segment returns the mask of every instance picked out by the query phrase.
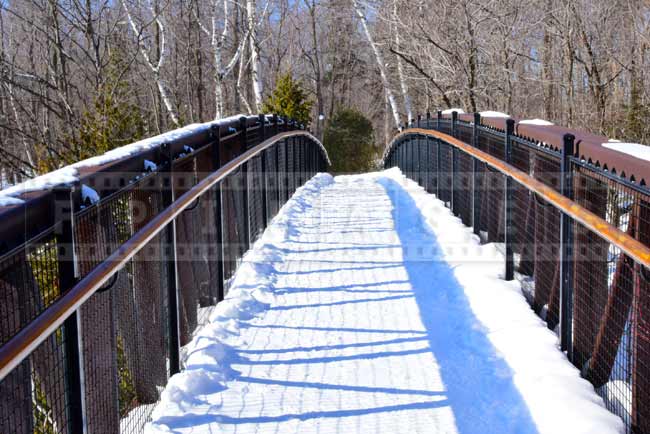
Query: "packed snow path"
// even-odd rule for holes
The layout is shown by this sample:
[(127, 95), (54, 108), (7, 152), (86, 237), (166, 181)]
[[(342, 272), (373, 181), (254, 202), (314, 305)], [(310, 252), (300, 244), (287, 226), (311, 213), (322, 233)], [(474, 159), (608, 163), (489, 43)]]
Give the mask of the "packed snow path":
[(516, 283), (500, 280), (503, 262), (494, 245), (480, 246), (470, 231), (437, 200), (394, 169), (376, 174), (336, 177), (318, 175), (294, 195), (246, 257), (235, 278), (227, 300), (219, 304), (185, 350), (185, 371), (171, 378), (146, 430), (150, 432), (198, 433), (500, 433), (603, 433), (624, 432), (621, 421), (603, 408), (602, 401), (557, 348), (557, 338), (530, 309)]

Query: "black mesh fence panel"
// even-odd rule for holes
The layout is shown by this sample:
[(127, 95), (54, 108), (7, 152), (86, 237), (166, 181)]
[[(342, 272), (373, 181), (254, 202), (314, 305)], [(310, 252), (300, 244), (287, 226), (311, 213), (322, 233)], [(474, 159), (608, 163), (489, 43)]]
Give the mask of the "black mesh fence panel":
[(51, 228), (21, 247), (0, 257), (0, 344), (4, 344), (60, 296), (57, 263), (57, 247), (55, 231)]
[[(561, 285), (561, 211), (524, 185), (513, 183), (511, 211), (514, 262), (526, 296), (534, 309), (556, 333), (568, 328), (571, 341), (566, 343), (569, 358), (602, 396), (607, 408), (622, 418), (631, 434), (650, 432), (650, 286), (650, 272), (598, 234), (577, 221), (569, 220), (571, 274), (567, 278), (563, 297)], [(476, 222), (483, 242), (503, 243), (505, 239), (505, 175), (461, 151), (453, 161), (452, 146), (434, 139), (424, 148), (427, 155), (415, 155), (404, 149), (415, 136), (408, 136), (388, 154), (388, 161), (417, 182), (420, 175), (411, 171), (417, 157), (432, 174), (427, 184), (434, 188), (440, 178), (439, 197), (469, 226)], [(650, 190), (586, 162), (572, 158), (572, 197), (579, 205), (645, 245), (650, 247)], [(511, 165), (559, 192), (561, 172), (559, 151), (524, 138), (512, 136)], [(478, 149), (502, 160), (505, 158), (505, 133), (489, 127), (479, 126)], [(459, 123), (456, 134), (465, 142), (471, 142), (470, 130)], [(561, 324), (560, 306), (563, 302), (568, 307), (567, 324)], [(450, 122), (444, 122), (440, 132), (448, 133)], [(467, 171), (471, 175), (466, 182), (462, 174)], [(453, 173), (453, 182), (447, 177)]]
[[(53, 431), (57, 429), (66, 429), (67, 423), (65, 408), (65, 376), (63, 357), (64, 343), (62, 329), (51, 335), (26, 359), (8, 376), (0, 381), (0, 425), (6, 432), (27, 433)], [(51, 229), (43, 233), (22, 247), (0, 258), (0, 343), (5, 343), (60, 296), (57, 262), (57, 247), (55, 231)]]
[(28, 434), (39, 433), (66, 433), (68, 429), (68, 422), (66, 408), (66, 370), (64, 358), (64, 336), (63, 329), (59, 328), (42, 343), (6, 377), (0, 380), (0, 426), (4, 433)]
[(460, 217), (463, 223), (468, 226), (472, 226), (472, 176), (473, 160), (471, 156), (461, 151), (457, 151), (455, 156), (456, 160), (456, 169), (454, 173), (454, 213)]
[[(67, 433), (80, 422), (88, 433), (140, 433), (171, 373), (172, 355), (179, 353), (170, 331), (173, 316), (170, 311), (170, 278), (175, 270), (177, 280), (179, 344), (187, 343), (198, 323), (197, 309), (216, 303), (221, 297), (224, 282), (231, 278), (244, 253), (265, 228), (264, 214), (270, 219), (297, 188), (320, 167), (324, 167), (324, 153), (312, 140), (295, 137), (285, 139), (243, 164), (187, 207), (175, 220), (175, 232), (165, 227), (128, 261), (60, 327), (47, 337), (0, 382), (0, 433)], [(169, 205), (163, 181), (170, 176), (169, 163), (162, 161), (161, 171), (130, 177), (117, 173), (122, 186), (94, 204), (86, 203), (76, 211), (66, 232), (61, 230), (63, 223), (58, 224), (24, 244), (0, 256), (0, 346), (9, 341), (62, 296), (62, 276), (71, 274), (71, 258), (65, 257), (61, 237), (73, 237), (76, 278), (85, 277)], [(209, 145), (194, 150), (182, 147), (171, 169), (175, 198), (181, 196), (214, 170), (215, 161), (225, 164), (240, 153), (243, 134), (231, 129), (216, 161)], [(250, 127), (246, 133), (248, 149), (262, 140), (260, 128)], [(83, 418), (72, 410), (80, 398), (84, 412)], [(72, 363), (77, 347), (79, 352), (79, 364)], [(73, 392), (78, 383), (81, 396)], [(66, 291), (75, 283), (66, 283)]]
[(453, 178), (452, 173), (452, 163), (453, 155), (451, 146), (443, 142), (439, 142), (438, 146), (439, 170), (438, 176), (439, 184), (439, 199), (447, 204), (451, 204), (452, 188), (452, 182)]
[(254, 158), (251, 162), (249, 173), (249, 183), (250, 187), (249, 196), (249, 213), (250, 223), (251, 241), (253, 241), (260, 236), (264, 229), (263, 212), (263, 206), (262, 183), (264, 175), (262, 172), (262, 163), (261, 156), (259, 156)]

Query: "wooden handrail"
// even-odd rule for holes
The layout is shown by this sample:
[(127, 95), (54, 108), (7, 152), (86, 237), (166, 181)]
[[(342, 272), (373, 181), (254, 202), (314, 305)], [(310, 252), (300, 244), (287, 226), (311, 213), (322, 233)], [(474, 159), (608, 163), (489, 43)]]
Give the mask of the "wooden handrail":
[(49, 336), (76, 310), (110, 279), (112, 275), (120, 269), (181, 213), (192, 205), (194, 201), (245, 163), (276, 143), (289, 137), (300, 136), (307, 136), (320, 146), (329, 164), (327, 153), (320, 142), (306, 131), (296, 130), (275, 135), (230, 161), (195, 185), (156, 216), (74, 286), (7, 342), (0, 347), (0, 381), (5, 377)]
[(397, 142), (405, 136), (413, 134), (428, 136), (445, 142), (483, 162), (505, 175), (510, 177), (518, 183), (537, 194), (554, 207), (574, 220), (579, 222), (588, 229), (600, 236), (604, 240), (617, 247), (626, 254), (640, 264), (646, 267), (650, 267), (650, 248), (609, 223), (597, 215), (590, 211), (524, 172), (505, 162), (449, 135), (438, 131), (419, 128), (412, 128), (403, 131), (394, 137), (389, 146), (388, 156)]

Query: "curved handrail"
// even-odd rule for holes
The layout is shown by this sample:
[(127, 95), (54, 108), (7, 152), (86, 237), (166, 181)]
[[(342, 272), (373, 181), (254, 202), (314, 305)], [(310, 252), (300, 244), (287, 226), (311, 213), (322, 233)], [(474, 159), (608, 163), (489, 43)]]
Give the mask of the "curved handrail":
[(306, 136), (319, 145), (329, 165), (330, 161), (325, 149), (319, 140), (306, 131), (297, 130), (277, 134), (226, 163), (194, 186), (157, 215), (82, 279), (73, 287), (52, 304), (40, 315), (4, 344), (0, 348), (0, 381), (4, 378), (53, 332), (75, 311), (110, 279), (112, 275), (120, 269), (169, 224), (198, 198), (245, 163), (276, 143), (287, 138), (297, 136)]
[(645, 267), (650, 267), (650, 248), (614, 226), (595, 214), (548, 186), (513, 166), (493, 156), (449, 135), (433, 130), (418, 128), (412, 128), (403, 131), (394, 137), (389, 146), (384, 159), (390, 155), (397, 142), (405, 136), (414, 134), (428, 136), (445, 142), (459, 149), (477, 159), (491, 166), (503, 174), (510, 177), (517, 182), (531, 191), (536, 193), (557, 209), (579, 222), (588, 229), (596, 233), (603, 239), (619, 248), (626, 254)]

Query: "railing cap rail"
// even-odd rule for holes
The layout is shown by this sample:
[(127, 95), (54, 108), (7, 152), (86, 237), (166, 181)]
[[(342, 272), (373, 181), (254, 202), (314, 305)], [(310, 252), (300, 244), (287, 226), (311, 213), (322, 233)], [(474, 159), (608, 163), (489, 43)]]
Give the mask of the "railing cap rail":
[(650, 248), (609, 223), (597, 215), (526, 173), (499, 159), (451, 136), (434, 130), (412, 128), (398, 134), (394, 137), (389, 146), (387, 156), (391, 153), (396, 143), (404, 137), (413, 134), (429, 136), (449, 144), (457, 148), (492, 167), (543, 198), (546, 202), (600, 236), (604, 240), (617, 247), (634, 260), (645, 267), (650, 268)]
[[(523, 119), (514, 117), (515, 123), (515, 133), (518, 137), (543, 143), (557, 151), (561, 149), (564, 134), (569, 133), (575, 135), (577, 153), (580, 158), (591, 162), (595, 165), (619, 174), (625, 174), (624, 178), (631, 179), (642, 185), (650, 183), (650, 162), (616, 150), (603, 147), (601, 144), (611, 142), (608, 137), (581, 130), (555, 125), (540, 125), (520, 123)], [(495, 129), (505, 131), (507, 118), (488, 116), (481, 118), (481, 124)], [(473, 122), (473, 114), (464, 113), (458, 115), (458, 119), (465, 122)], [(452, 119), (452, 114), (446, 114), (441, 115), (446, 119)]]
[(5, 377), (41, 343), (59, 327), (75, 311), (100, 288), (121, 268), (151, 240), (182, 212), (193, 204), (195, 200), (242, 165), (276, 143), (289, 137), (300, 136), (307, 136), (320, 147), (323, 156), (329, 164), (327, 153), (320, 141), (306, 131), (297, 130), (280, 133), (268, 139), (226, 163), (183, 194), (168, 207), (164, 209), (75, 285), (47, 308), (42, 313), (8, 341), (0, 347), (0, 381)]

